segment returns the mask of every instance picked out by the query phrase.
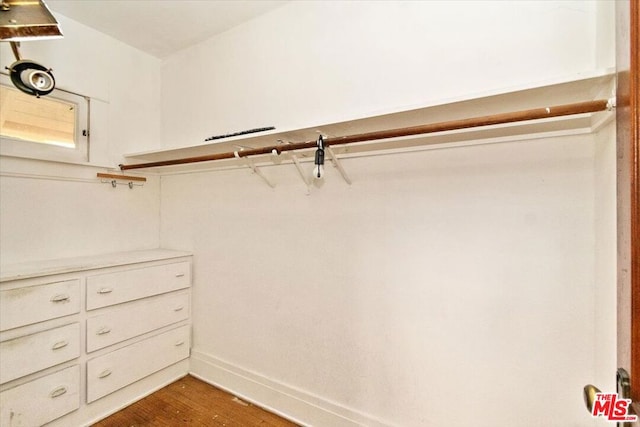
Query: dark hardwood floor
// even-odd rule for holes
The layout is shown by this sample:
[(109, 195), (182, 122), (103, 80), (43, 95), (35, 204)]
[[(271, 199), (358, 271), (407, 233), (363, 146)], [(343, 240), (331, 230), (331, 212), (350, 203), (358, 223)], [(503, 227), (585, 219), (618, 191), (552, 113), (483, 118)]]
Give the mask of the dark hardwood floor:
[(191, 426), (216, 426), (239, 427), (259, 426), (288, 427), (297, 425), (262, 409), (239, 399), (227, 393), (191, 376), (186, 376), (103, 420), (97, 423), (92, 427), (131, 427), (152, 426), (156, 427)]

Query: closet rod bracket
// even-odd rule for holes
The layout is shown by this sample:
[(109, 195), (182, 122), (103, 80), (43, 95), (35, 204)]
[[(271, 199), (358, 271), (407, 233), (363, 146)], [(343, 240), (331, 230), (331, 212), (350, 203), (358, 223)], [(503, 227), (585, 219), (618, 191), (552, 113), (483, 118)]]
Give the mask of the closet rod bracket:
[[(251, 159), (245, 156), (245, 160), (248, 166), (253, 172), (255, 174), (259, 176), (269, 187), (274, 188), (275, 188), (275, 184), (272, 183), (262, 172), (259, 168), (255, 166)], [(238, 157), (242, 157), (240, 156), (235, 156)]]
[(307, 190), (307, 194), (310, 194), (310, 184), (307, 179), (305, 173), (305, 172), (300, 163), (295, 153), (291, 153), (290, 156), (291, 159), (296, 168), (299, 175), (305, 185)]
[(347, 174), (344, 168), (330, 145), (326, 149), (330, 156), (333, 164), (337, 169), (346, 183), (350, 185), (352, 184), (352, 182), (350, 178)]

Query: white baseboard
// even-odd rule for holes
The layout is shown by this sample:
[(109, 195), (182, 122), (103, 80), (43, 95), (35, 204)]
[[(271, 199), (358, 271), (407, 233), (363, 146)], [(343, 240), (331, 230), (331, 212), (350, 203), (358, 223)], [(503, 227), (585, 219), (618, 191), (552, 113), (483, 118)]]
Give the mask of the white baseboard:
[(305, 392), (280, 383), (226, 362), (208, 354), (192, 349), (190, 364), (190, 374), (200, 379), (280, 416), (301, 425), (321, 427), (327, 426), (336, 427), (354, 427), (358, 426), (379, 427), (390, 427), (394, 425), (371, 416), (345, 407)]

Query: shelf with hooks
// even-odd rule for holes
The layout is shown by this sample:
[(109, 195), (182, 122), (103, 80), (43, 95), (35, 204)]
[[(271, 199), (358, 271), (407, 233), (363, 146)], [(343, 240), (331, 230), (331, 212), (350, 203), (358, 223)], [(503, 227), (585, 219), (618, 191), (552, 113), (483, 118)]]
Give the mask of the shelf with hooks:
[(118, 174), (104, 173), (97, 173), (97, 177), (101, 179), (101, 183), (106, 183), (111, 184), (115, 189), (119, 185), (127, 185), (131, 190), (135, 186), (143, 186), (147, 179), (144, 177), (129, 175)]

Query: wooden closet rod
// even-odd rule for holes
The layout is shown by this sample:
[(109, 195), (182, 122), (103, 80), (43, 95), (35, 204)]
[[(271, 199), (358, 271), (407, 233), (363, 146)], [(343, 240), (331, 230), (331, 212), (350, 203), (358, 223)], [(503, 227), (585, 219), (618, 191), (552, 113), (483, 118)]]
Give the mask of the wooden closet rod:
[[(324, 146), (330, 146), (425, 134), (516, 122), (549, 118), (602, 111), (610, 108), (608, 100), (603, 99), (577, 103), (498, 114), (422, 125), (417, 126), (364, 133), (340, 137), (331, 137), (324, 139)], [(119, 164), (121, 170), (157, 167), (228, 159), (269, 154), (274, 151), (278, 153), (303, 149), (315, 148), (317, 144), (316, 140), (312, 141), (275, 145), (239, 151), (143, 163), (135, 164)]]
[(98, 172), (97, 177), (101, 178), (105, 178), (121, 180), (132, 181), (138, 181), (145, 182), (148, 180), (144, 177), (135, 176), (127, 175), (120, 175), (116, 174), (102, 173)]

